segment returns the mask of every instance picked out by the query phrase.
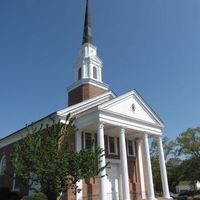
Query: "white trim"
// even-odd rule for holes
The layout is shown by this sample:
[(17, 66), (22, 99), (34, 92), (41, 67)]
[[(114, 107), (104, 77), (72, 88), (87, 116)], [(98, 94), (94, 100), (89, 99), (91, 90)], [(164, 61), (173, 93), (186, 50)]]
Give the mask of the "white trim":
[(106, 158), (106, 162), (110, 162), (112, 164), (120, 164), (120, 159), (116, 159)]
[(122, 126), (126, 128), (140, 131), (149, 133), (150, 134), (156, 135), (160, 135), (162, 134), (161, 127), (156, 127), (156, 125), (150, 125), (149, 123), (141, 122), (139, 120), (125, 116), (123, 116), (123, 117), (118, 114), (110, 113), (104, 111), (100, 111), (100, 120), (106, 124), (111, 124), (115, 126)]
[(140, 96), (134, 89), (133, 91), (126, 93), (117, 97), (116, 98), (104, 103), (105, 104), (101, 104), (98, 108), (101, 110), (106, 110), (111, 106), (120, 102), (123, 101), (131, 96), (133, 96), (139, 101), (137, 102), (141, 104), (141, 105), (152, 118), (153, 119), (157, 122), (158, 126), (160, 126), (162, 129), (164, 126), (164, 124), (163, 123), (155, 113), (144, 101)]
[[(118, 151), (117, 142), (117, 137), (107, 135), (109, 136), (107, 136), (108, 138), (108, 154), (111, 155), (118, 155)], [(110, 137), (114, 138), (114, 146), (115, 144), (114, 149), (115, 147), (115, 152), (110, 152)]]
[(143, 120), (133, 117), (132, 117), (118, 113), (111, 111), (103, 109), (99, 110), (102, 112), (100, 113), (104, 113), (108, 115), (112, 116), (116, 118), (116, 117), (118, 118), (120, 117), (122, 120), (123, 118), (128, 120), (126, 121), (130, 121), (130, 120), (138, 123), (139, 124), (148, 125), (149, 127), (162, 128), (158, 125), (150, 122), (144, 121)]
[(60, 116), (65, 115), (65, 116), (70, 113), (74, 113), (77, 114), (81, 112), (85, 111), (93, 107), (98, 106), (98, 105), (110, 100), (116, 97), (116, 96), (113, 92), (109, 91), (103, 94), (92, 98), (81, 102), (66, 108), (62, 109), (56, 112)]

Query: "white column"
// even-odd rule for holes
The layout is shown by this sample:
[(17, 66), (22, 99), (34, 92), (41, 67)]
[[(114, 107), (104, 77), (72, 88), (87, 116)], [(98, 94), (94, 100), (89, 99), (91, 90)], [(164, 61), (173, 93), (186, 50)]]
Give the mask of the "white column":
[(14, 173), (12, 187), (12, 191), (16, 190), (15, 189), (16, 181), (16, 173)]
[[(100, 188), (99, 193), (99, 199), (102, 200), (107, 200), (107, 196), (106, 183), (106, 169), (104, 169), (100, 172), (99, 177)], [(104, 133), (104, 125), (101, 123), (99, 123), (97, 129), (97, 135), (98, 143), (99, 147), (103, 149), (104, 150), (105, 150)], [(99, 158), (100, 160), (99, 164), (99, 168), (101, 168), (105, 166), (106, 164), (105, 155)]]
[(120, 163), (122, 178), (123, 197), (123, 200), (130, 200), (129, 182), (128, 172), (127, 159), (126, 143), (125, 140), (125, 130), (126, 129), (122, 128), (121, 127), (119, 136), (120, 144)]
[[(76, 139), (76, 152), (79, 152), (82, 148), (82, 142), (81, 138), (82, 140), (81, 131), (78, 130), (76, 133), (75, 137)], [(80, 192), (77, 192), (76, 195), (76, 200), (82, 200), (82, 195), (83, 197), (82, 191), (83, 187), (82, 184), (82, 180), (81, 180), (75, 185), (79, 188), (77, 189), (80, 189)]]
[(137, 141), (137, 153), (138, 159), (139, 173), (140, 181), (141, 189), (141, 193), (142, 199), (146, 199), (145, 185), (144, 176), (143, 160), (142, 157), (142, 148), (141, 150), (142, 141), (143, 140), (139, 139)]
[(101, 67), (98, 67), (99, 75), (99, 81), (102, 82), (102, 71)]
[(162, 183), (163, 193), (163, 197), (166, 199), (171, 199), (169, 191), (169, 189), (167, 175), (165, 161), (164, 154), (163, 150), (162, 137), (158, 137), (158, 142), (159, 158), (160, 167), (161, 177)]
[(152, 171), (151, 162), (149, 148), (148, 138), (148, 134), (144, 134), (144, 151), (146, 163), (146, 167), (147, 181), (147, 187), (148, 197), (146, 197), (150, 200), (156, 199), (155, 198), (154, 189), (153, 180)]

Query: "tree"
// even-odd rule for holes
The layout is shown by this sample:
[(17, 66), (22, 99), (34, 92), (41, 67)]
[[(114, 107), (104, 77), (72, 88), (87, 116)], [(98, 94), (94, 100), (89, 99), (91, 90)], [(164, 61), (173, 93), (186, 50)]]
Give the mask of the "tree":
[(197, 180), (200, 180), (200, 170), (199, 172), (200, 166), (200, 127), (196, 127), (198, 128), (190, 128), (188, 129), (184, 132), (179, 135), (176, 140), (177, 146), (178, 155), (179, 155), (186, 159), (184, 159), (181, 165), (182, 169), (182, 180), (186, 180), (191, 181), (191, 184), (195, 184)]
[[(166, 161), (170, 156), (175, 155), (175, 143), (172, 139), (171, 141), (168, 137), (163, 137), (162, 141), (163, 145), (164, 154)], [(159, 153), (157, 140), (154, 138), (151, 143), (150, 149), (150, 153), (152, 157), (159, 157)]]
[(169, 187), (170, 191), (175, 192), (176, 192), (176, 188), (175, 188), (178, 184), (182, 177), (182, 171), (183, 171), (181, 166), (182, 162), (182, 160), (180, 158), (176, 157), (173, 157), (169, 158), (169, 159), (166, 164), (168, 179)]
[(45, 126), (41, 124), (40, 128), (34, 128), (34, 125), (27, 127), (27, 133), (26, 137), (19, 141), (15, 146), (12, 156), (12, 161), (15, 173), (18, 179), (30, 188), (37, 183), (41, 186), (41, 192), (45, 193), (48, 197), (48, 199), (55, 199), (59, 193), (67, 191), (69, 189), (73, 189), (74, 193), (80, 189), (75, 186), (77, 182), (82, 179), (87, 179), (95, 176), (108, 165), (108, 162), (104, 168), (98, 169), (99, 159), (103, 154), (103, 150), (95, 146), (90, 149), (84, 149), (79, 152), (75, 152), (74, 147), (74, 143), (76, 127), (74, 125), (75, 118), (71, 118), (69, 114), (66, 119), (66, 123), (56, 122), (53, 119), (51, 125), (47, 124)]
[(178, 151), (179, 155), (184, 155), (188, 157), (193, 157), (199, 159), (200, 159), (200, 127), (196, 127), (198, 128), (190, 128), (188, 129), (184, 132), (179, 135), (176, 140), (178, 148)]

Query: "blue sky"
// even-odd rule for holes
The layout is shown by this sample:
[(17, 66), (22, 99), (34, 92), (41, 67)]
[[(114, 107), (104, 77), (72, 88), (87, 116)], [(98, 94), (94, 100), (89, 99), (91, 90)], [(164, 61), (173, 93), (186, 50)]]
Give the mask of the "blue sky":
[[(99, 1), (91, 0), (92, 19), (94, 40), (98, 48), (98, 55), (104, 61), (103, 79), (117, 95), (136, 89), (163, 120), (166, 126), (163, 133), (172, 139), (189, 127), (195, 127), (200, 125), (200, 9), (200, 0), (153, 0), (149, 1), (141, 0), (103, 0)], [(73, 63), (77, 56), (82, 38), (85, 0), (0, 0), (0, 7), (0, 106), (0, 137), (3, 137), (21, 128), (27, 124), (67, 106), (67, 94), (66, 87), (74, 81), (73, 70)]]

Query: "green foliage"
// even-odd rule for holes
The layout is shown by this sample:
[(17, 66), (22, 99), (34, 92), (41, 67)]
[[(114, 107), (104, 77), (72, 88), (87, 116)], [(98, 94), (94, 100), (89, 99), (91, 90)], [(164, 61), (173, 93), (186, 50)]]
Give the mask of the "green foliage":
[(31, 196), (24, 197), (23, 200), (48, 200), (47, 196), (43, 193), (39, 192), (40, 193), (36, 193)]
[(181, 179), (182, 173), (182, 169), (181, 165), (182, 161), (181, 159), (176, 157), (173, 157), (169, 159), (166, 164), (167, 169), (168, 179), (169, 187), (170, 191), (175, 191), (176, 184), (177, 186), (178, 184)]
[(182, 169), (182, 180), (186, 180), (191, 181), (191, 184), (193, 184), (198, 180), (200, 180), (200, 134), (200, 127), (196, 127), (198, 128), (190, 128), (188, 129), (184, 132), (179, 135), (176, 140), (178, 149), (178, 154), (181, 156), (183, 156), (187, 159), (183, 160), (183, 161), (181, 165)]
[(74, 118), (72, 118), (68, 115), (65, 123), (52, 121), (51, 125), (42, 125), (39, 129), (32, 126), (27, 128), (28, 133), (26, 137), (16, 144), (12, 156), (12, 162), (17, 176), (25, 185), (29, 185), (30, 189), (35, 184), (41, 184), (41, 191), (47, 195), (49, 199), (56, 199), (56, 195), (69, 189), (73, 189), (76, 193), (76, 183), (81, 179), (97, 176), (102, 169), (98, 170), (98, 160), (103, 154), (103, 150), (97, 147), (89, 149), (84, 149), (79, 152), (75, 152), (74, 145), (76, 127), (74, 125)]
[(198, 128), (190, 128), (188, 129), (184, 132), (179, 135), (179, 137), (177, 137), (176, 141), (179, 148), (178, 147), (179, 154), (185, 155), (186, 156), (200, 158), (200, 127), (196, 127)]
[(191, 158), (183, 160), (180, 166), (181, 176), (181, 180), (186, 180), (191, 181), (191, 185), (194, 185), (198, 179), (199, 181), (200, 179), (200, 160), (194, 157), (191, 157)]
[[(163, 137), (162, 143), (163, 141), (163, 143), (164, 154), (166, 161), (168, 157), (175, 155), (175, 143), (172, 139), (171, 141), (168, 137)], [(158, 147), (157, 142), (157, 140), (155, 139), (153, 139), (151, 144), (150, 151), (151, 157), (158, 157), (159, 155)]]
[(159, 161), (158, 157), (152, 157), (151, 160), (152, 169), (153, 173), (153, 179), (155, 191), (159, 193), (160, 192), (162, 192), (162, 190), (161, 177), (160, 172)]
[[(185, 180), (190, 181), (193, 187), (197, 180), (200, 180), (200, 127), (195, 128), (190, 128), (186, 130), (186, 131), (182, 133), (176, 138), (176, 142), (172, 141), (167, 138), (163, 138), (163, 144), (164, 152), (166, 160), (166, 163), (168, 178), (169, 187), (171, 191), (175, 191), (175, 186), (181, 181)], [(154, 139), (151, 144), (150, 152), (151, 154), (152, 167), (155, 190), (158, 192), (162, 192), (162, 188), (159, 163), (159, 154), (157, 145), (157, 141)]]

